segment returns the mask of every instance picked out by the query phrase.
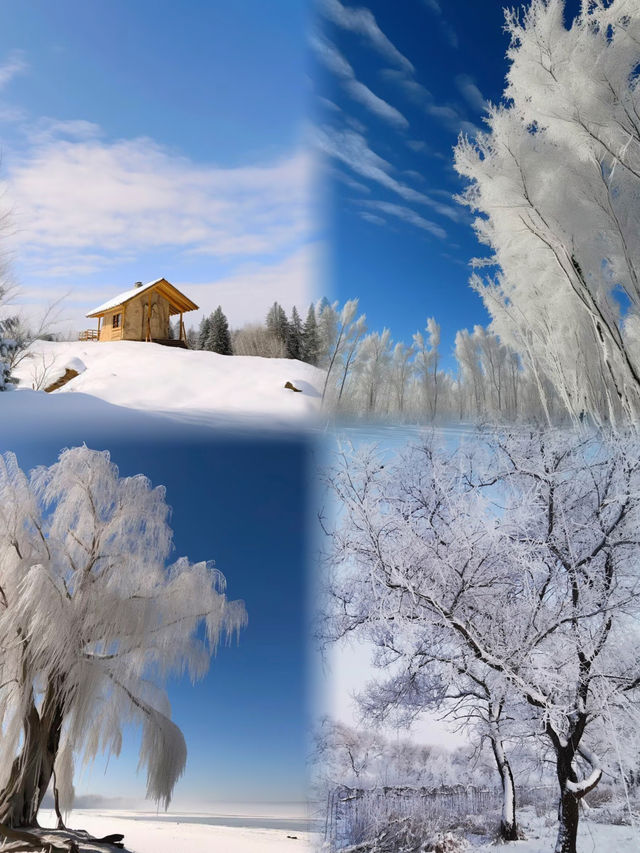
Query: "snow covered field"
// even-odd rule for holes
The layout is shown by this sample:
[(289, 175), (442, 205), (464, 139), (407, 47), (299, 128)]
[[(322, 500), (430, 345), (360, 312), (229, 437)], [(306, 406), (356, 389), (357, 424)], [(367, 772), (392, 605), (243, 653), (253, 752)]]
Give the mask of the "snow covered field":
[[(32, 345), (30, 356), (22, 361), (13, 373), (19, 381), (18, 389), (43, 389), (63, 375), (68, 366), (80, 374), (52, 394), (58, 395), (87, 394), (120, 407), (157, 412), (193, 422), (212, 425), (237, 420), (275, 428), (298, 425), (311, 421), (319, 410), (324, 372), (310, 365), (290, 359), (273, 359), (243, 356), (223, 356), (204, 351), (195, 351), (140, 342), (37, 342)], [(285, 382), (291, 382), (301, 393), (285, 389)]]
[[(254, 827), (215, 825), (192, 822), (193, 816), (174, 814), (172, 819), (159, 815), (129, 811), (74, 810), (69, 820), (69, 826), (75, 829), (84, 829), (98, 837), (117, 832), (124, 834), (125, 848), (132, 853), (210, 853), (216, 851), (227, 853), (279, 853), (289, 850), (293, 853), (309, 853), (317, 848), (317, 837), (307, 831)], [(44, 826), (55, 826), (54, 812), (42, 812), (40, 823)], [(230, 816), (230, 824), (234, 822), (234, 816)]]
[[(579, 853), (633, 853), (640, 851), (640, 827), (594, 823), (585, 813), (580, 818), (577, 847)], [(511, 842), (503, 848), (515, 853), (552, 853), (556, 841), (557, 829), (556, 815), (552, 814), (546, 818), (537, 818), (528, 810), (522, 809), (520, 816), (521, 825), (527, 838), (523, 841)], [(495, 842), (483, 844), (479, 847), (473, 846), (472, 850), (496, 850)]]

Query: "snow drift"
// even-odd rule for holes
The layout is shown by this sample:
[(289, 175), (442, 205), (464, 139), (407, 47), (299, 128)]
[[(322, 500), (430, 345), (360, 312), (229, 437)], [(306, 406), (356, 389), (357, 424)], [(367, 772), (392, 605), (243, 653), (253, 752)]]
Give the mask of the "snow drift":
[[(306, 363), (289, 359), (273, 359), (245, 356), (223, 356), (207, 351), (196, 351), (139, 342), (52, 342), (38, 341), (32, 345), (29, 355), (14, 371), (19, 390), (48, 388), (70, 368), (80, 374), (52, 393), (59, 394), (81, 393), (91, 395), (118, 406), (159, 412), (186, 419), (215, 422), (221, 415), (259, 420), (260, 425), (280, 426), (310, 419), (319, 411), (324, 372)], [(297, 394), (284, 387), (287, 381), (303, 391)]]

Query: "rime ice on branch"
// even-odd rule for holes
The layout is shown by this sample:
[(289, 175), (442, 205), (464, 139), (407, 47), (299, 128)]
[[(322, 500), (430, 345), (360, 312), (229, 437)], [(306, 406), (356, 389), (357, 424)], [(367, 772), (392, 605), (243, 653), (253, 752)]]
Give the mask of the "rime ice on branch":
[(505, 793), (504, 825), (513, 822), (513, 782), (503, 746), (505, 733), (502, 717), (510, 718), (507, 739), (519, 731), (541, 736), (554, 752), (560, 795), (560, 822), (556, 853), (575, 853), (579, 801), (598, 784), (602, 770), (594, 749), (601, 747), (605, 723), (621, 728), (634, 722), (640, 688), (640, 673), (636, 652), (640, 614), (640, 444), (635, 437), (587, 437), (571, 432), (512, 431), (474, 439), (452, 452), (429, 441), (390, 460), (371, 450), (344, 454), (328, 479), (342, 511), (332, 538), (331, 618), (326, 628), (328, 641), (359, 633), (369, 640), (381, 676), (365, 694), (361, 703), (370, 722), (392, 713), (410, 716), (445, 702), (457, 703), (457, 712), (477, 734), (490, 738)]
[(640, 417), (640, 249), (637, 237), (640, 219), (640, 90), (638, 72), (640, 61), (640, 5), (622, 0), (583, 0), (576, 20), (565, 26), (565, 0), (532, 0), (525, 10), (507, 12), (510, 66), (502, 104), (488, 108), (488, 130), (473, 140), (461, 138), (456, 149), (456, 170), (470, 182), (462, 198), (477, 215), (475, 227), (479, 240), (491, 249), (495, 275), (483, 280), (478, 274), (471, 279), (492, 318), (491, 330), (519, 355), (536, 380), (541, 406), (549, 407), (544, 381), (550, 381), (568, 414), (576, 421), (584, 411), (601, 423), (627, 423)]
[(188, 672), (194, 681), (205, 674), (221, 637), (232, 637), (247, 623), (243, 602), (226, 600), (224, 576), (210, 563), (191, 564), (185, 557), (165, 565), (173, 543), (163, 487), (153, 488), (144, 476), (121, 478), (108, 453), (80, 447), (64, 451), (55, 465), (34, 470), (28, 477), (10, 452), (0, 458), (0, 718), (3, 734), (0, 744), (0, 823), (19, 826), (36, 824), (37, 812), (54, 773), (63, 811), (72, 806), (74, 757), (90, 761), (102, 750), (119, 754), (123, 725), (134, 722), (143, 725), (140, 765), (147, 770), (147, 795), (167, 807), (176, 782), (185, 768), (186, 746), (181, 732), (174, 723), (163, 684), (169, 674)]

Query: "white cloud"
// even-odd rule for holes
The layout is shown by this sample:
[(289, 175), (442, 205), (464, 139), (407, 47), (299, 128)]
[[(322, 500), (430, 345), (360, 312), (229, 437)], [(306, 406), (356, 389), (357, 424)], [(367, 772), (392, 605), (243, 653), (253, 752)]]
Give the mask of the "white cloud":
[(364, 106), (371, 112), (383, 120), (397, 127), (404, 129), (408, 128), (409, 122), (397, 109), (374, 93), (364, 84), (357, 80), (352, 66), (333, 44), (326, 39), (314, 35), (310, 41), (316, 53), (328, 69), (342, 80), (343, 86), (349, 95)]
[(486, 101), (480, 90), (471, 76), (462, 73), (455, 78), (456, 85), (459, 90), (471, 108), (479, 112), (484, 112), (487, 105)]
[(27, 262), (55, 275), (57, 266), (88, 270), (105, 256), (119, 257), (160, 249), (228, 258), (264, 255), (273, 256), (292, 249), (307, 238), (310, 228), (307, 185), (311, 167), (310, 157), (301, 152), (271, 163), (233, 167), (199, 164), (166, 150), (152, 140), (141, 138), (108, 142), (99, 138), (100, 129), (88, 122), (40, 123), (31, 131), (32, 145), (14, 158), (9, 151), (5, 156), (6, 194), (12, 208), (14, 240)]
[(366, 38), (373, 47), (383, 56), (408, 72), (412, 72), (414, 68), (412, 64), (395, 46), (380, 29), (373, 14), (366, 8), (345, 7), (337, 0), (320, 0), (320, 7), (326, 17), (339, 27), (357, 33)]
[(421, 104), (432, 100), (432, 96), (429, 90), (412, 78), (407, 76), (404, 72), (398, 71), (394, 69), (383, 69), (380, 73), (383, 78), (398, 84), (403, 89), (405, 94), (409, 96), (411, 100)]
[(201, 283), (180, 283), (180, 287), (198, 304), (201, 310), (185, 318), (186, 326), (195, 325), (203, 315), (208, 315), (220, 304), (232, 327), (236, 328), (247, 323), (262, 322), (270, 306), (277, 300), (288, 313), (295, 304), (303, 318), (310, 303), (315, 300), (322, 289), (317, 278), (322, 267), (323, 247), (318, 243), (305, 245), (275, 264), (248, 264), (235, 270), (231, 275), (211, 282)]
[[(203, 315), (208, 315), (220, 304), (233, 327), (263, 321), (270, 306), (277, 300), (289, 312), (294, 304), (304, 316), (310, 303), (318, 298), (325, 288), (323, 274), (323, 247), (318, 243), (310, 243), (296, 249), (274, 262), (246, 262), (238, 265), (229, 273), (213, 281), (184, 281), (170, 276), (171, 281), (198, 304), (200, 310), (185, 315), (185, 326), (197, 326)], [(94, 321), (86, 319), (87, 311), (107, 300), (133, 283), (120, 280), (120, 284), (93, 286), (90, 290), (80, 287), (70, 288), (64, 283), (47, 287), (25, 287), (18, 292), (8, 311), (16, 310), (37, 326), (46, 306), (61, 300), (55, 311), (56, 320), (51, 329), (57, 332), (76, 332), (93, 326)]]
[(342, 113), (341, 108), (331, 100), (322, 96), (318, 96), (318, 102), (324, 106), (328, 110), (335, 113)]
[(10, 54), (8, 58), (4, 63), (0, 64), (0, 89), (3, 88), (17, 75), (24, 72), (28, 66), (21, 51), (15, 51)]
[[(395, 69), (382, 69), (381, 76), (386, 80), (390, 81), (399, 86), (408, 98), (423, 107), (427, 114), (437, 119), (446, 127), (457, 134), (462, 130), (473, 135), (479, 132), (479, 128), (474, 124), (466, 119), (462, 111), (455, 106), (438, 104), (428, 89), (414, 79), (403, 72)], [(470, 77), (466, 75), (460, 75), (455, 79), (459, 89), (467, 101), (476, 109), (484, 109), (484, 99)]]
[(359, 214), (362, 219), (372, 224), (382, 226), (386, 226), (387, 222), (384, 218), (372, 213), (365, 211), (360, 211)]
[(356, 77), (351, 65), (342, 54), (329, 40), (318, 35), (313, 35), (309, 41), (316, 54), (330, 71), (336, 75), (344, 79), (350, 79)]
[(416, 191), (399, 181), (390, 174), (393, 168), (390, 163), (382, 158), (370, 149), (365, 138), (359, 133), (349, 130), (332, 130), (317, 128), (315, 136), (316, 144), (322, 153), (340, 161), (346, 165), (357, 174), (374, 181), (410, 201), (429, 203), (428, 197)]
[(345, 88), (353, 98), (361, 103), (380, 118), (395, 126), (405, 129), (409, 127), (409, 123), (405, 117), (394, 107), (374, 94), (368, 87), (356, 79), (345, 82)]
[(369, 146), (365, 137), (358, 133), (348, 130), (337, 130), (318, 128), (315, 133), (316, 144), (322, 153), (339, 161), (348, 166), (352, 171), (381, 185), (400, 196), (406, 201), (422, 204), (431, 208), (441, 215), (457, 222), (461, 221), (464, 215), (462, 211), (451, 205), (441, 203), (414, 189), (392, 175), (393, 166), (373, 151)]
[(361, 205), (365, 206), (370, 209), (396, 217), (413, 225), (423, 230), (440, 239), (447, 239), (447, 233), (441, 226), (423, 217), (408, 207), (391, 203), (379, 201), (362, 201)]
[(443, 14), (442, 7), (439, 0), (423, 0), (424, 5), (440, 19), (440, 25), (445, 36), (452, 47), (457, 48), (459, 47), (459, 42), (457, 34), (453, 28), (445, 19)]
[(25, 127), (25, 131), (28, 141), (33, 145), (40, 145), (57, 140), (84, 141), (96, 139), (103, 136), (102, 128), (98, 124), (84, 120), (60, 120), (44, 117), (36, 122)]

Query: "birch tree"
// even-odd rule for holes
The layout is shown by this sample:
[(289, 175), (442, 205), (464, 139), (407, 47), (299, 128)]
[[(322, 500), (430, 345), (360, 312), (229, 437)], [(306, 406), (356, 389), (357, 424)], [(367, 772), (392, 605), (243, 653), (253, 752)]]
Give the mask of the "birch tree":
[[(635, 336), (628, 333), (640, 311), (640, 256), (636, 236), (640, 222), (640, 130), (637, 70), (640, 59), (640, 8), (623, 0), (583, 0), (577, 17), (568, 28), (564, 22), (565, 0), (533, 0), (524, 10), (506, 12), (506, 26), (512, 41), (507, 55), (510, 61), (503, 105), (490, 107), (486, 119), (489, 129), (472, 140), (461, 138), (456, 149), (456, 168), (470, 183), (462, 198), (478, 215), (474, 223), (480, 241), (490, 247), (499, 273), (480, 290), (498, 333), (508, 342), (522, 341), (531, 329), (530, 343), (541, 365), (552, 366), (554, 384), (559, 387), (568, 411), (576, 415), (587, 400), (595, 416), (608, 423), (630, 422), (640, 415), (640, 354)], [(606, 393), (604, 412), (595, 407), (582, 357), (586, 351), (597, 356), (596, 376)], [(576, 352), (571, 331), (575, 328), (584, 344)], [(544, 347), (554, 353), (551, 362), (545, 360)], [(564, 376), (554, 368), (561, 364)]]

